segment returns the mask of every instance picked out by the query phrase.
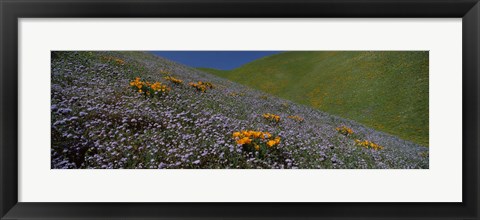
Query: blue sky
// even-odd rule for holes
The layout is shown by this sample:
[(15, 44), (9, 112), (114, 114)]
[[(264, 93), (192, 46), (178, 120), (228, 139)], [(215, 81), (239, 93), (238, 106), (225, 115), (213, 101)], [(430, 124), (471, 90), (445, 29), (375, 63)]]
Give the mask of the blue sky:
[(187, 65), (193, 67), (205, 67), (218, 69), (225, 70), (230, 70), (257, 59), (274, 54), (281, 52), (279, 51), (152, 51), (152, 53), (165, 58)]

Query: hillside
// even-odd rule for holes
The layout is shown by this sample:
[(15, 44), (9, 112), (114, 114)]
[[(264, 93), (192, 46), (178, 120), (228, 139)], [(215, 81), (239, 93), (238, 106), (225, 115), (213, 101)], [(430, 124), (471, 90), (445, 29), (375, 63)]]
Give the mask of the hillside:
[(51, 70), (51, 165), (52, 169), (115, 169), (119, 168), (176, 169), (253, 169), (257, 168), (294, 169), (421, 169), (429, 167), (429, 149), (373, 129), (356, 122), (331, 115), (304, 105), (297, 104), (198, 70), (143, 52), (53, 52)]
[(317, 51), (315, 52), (286, 52), (259, 59), (231, 71), (215, 70), (203, 68), (199, 69), (213, 74), (300, 104), (304, 104), (329, 113), (357, 121), (378, 130), (386, 132), (417, 143), (424, 146), (428, 146), (429, 116), (428, 86), (429, 78), (429, 57), (428, 52), (370, 52), (366, 51), (355, 52), (341, 51), (335, 52)]

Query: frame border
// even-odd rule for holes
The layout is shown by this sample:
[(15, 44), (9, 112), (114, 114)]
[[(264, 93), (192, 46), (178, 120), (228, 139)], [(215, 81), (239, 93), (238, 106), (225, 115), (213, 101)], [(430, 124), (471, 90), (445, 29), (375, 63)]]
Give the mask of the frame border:
[[(297, 0), (194, 0), (122, 0), (118, 1), (106, 0), (97, 1), (91, 0), (0, 0), (0, 69), (0, 219), (102, 219), (106, 218), (139, 219), (274, 219), (373, 219), (479, 219), (479, 137), (479, 100), (480, 89), (479, 85), (480, 35), (480, 0)], [(463, 203), (457, 203), (18, 203), (18, 78), (18, 18), (60, 18), (181, 17), (209, 17), (214, 18), (237, 17), (276, 18), (311, 17), (343, 17), (396, 18), (400, 17), (419, 18), (427, 17), (432, 18), (455, 17), (462, 18), (462, 62), (463, 154)]]

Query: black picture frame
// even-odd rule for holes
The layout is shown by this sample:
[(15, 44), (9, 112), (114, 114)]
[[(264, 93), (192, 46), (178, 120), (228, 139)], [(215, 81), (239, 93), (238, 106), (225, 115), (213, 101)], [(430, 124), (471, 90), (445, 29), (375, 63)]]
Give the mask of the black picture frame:
[[(0, 50), (1, 54), (0, 64), (1, 68), (0, 81), (0, 159), (1, 164), (0, 219), (186, 219), (372, 219), (479, 219), (479, 152), (478, 148), (479, 126), (479, 45), (480, 6), (477, 0), (296, 0), (244, 0), (145, 0), (141, 1), (129, 0), (112, 1), (76, 0), (38, 0), (0, 0), (1, 30)], [(26, 203), (18, 202), (18, 155), (17, 151), (18, 125), (18, 18), (71, 18), (168, 17), (210, 17), (215, 18), (238, 17), (267, 17), (274, 18), (311, 17), (386, 18), (397, 17), (420, 18), (438, 18), (451, 17), (462, 18), (463, 50), (463, 89), (463, 165), (463, 203), (457, 203)]]

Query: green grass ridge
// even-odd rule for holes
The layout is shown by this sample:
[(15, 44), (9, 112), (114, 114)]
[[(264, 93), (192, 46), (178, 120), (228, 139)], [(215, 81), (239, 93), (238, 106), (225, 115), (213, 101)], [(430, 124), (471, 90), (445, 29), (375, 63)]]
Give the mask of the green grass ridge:
[(203, 71), (228, 79), (294, 102), (310, 106), (323, 111), (356, 121), (376, 129), (425, 146), (429, 146), (429, 51), (423, 51), (293, 51), (280, 53), (259, 59), (232, 70), (220, 70), (209, 68), (197, 68)]

